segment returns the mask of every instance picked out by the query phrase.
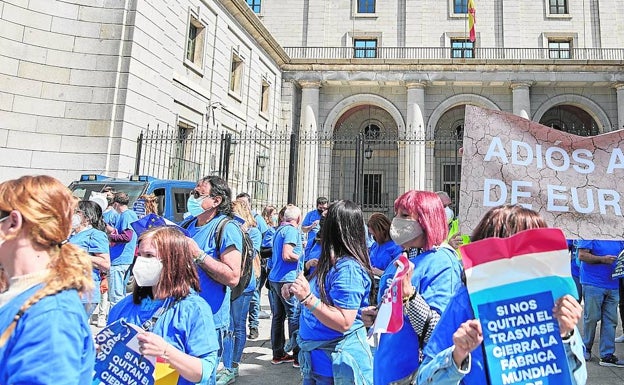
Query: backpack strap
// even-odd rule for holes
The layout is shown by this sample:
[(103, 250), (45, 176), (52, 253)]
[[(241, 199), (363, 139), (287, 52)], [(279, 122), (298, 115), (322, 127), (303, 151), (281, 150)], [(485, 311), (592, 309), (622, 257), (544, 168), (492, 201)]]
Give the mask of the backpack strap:
[(232, 220), (226, 217), (227, 218), (222, 219), (217, 226), (215, 232), (215, 253), (218, 258), (220, 258), (220, 250), (223, 232), (226, 225), (232, 221)]

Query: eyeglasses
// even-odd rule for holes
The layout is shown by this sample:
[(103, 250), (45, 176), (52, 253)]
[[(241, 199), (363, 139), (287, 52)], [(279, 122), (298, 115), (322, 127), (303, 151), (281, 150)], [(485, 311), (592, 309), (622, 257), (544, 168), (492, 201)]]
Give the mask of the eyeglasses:
[(6, 216), (2, 218), (0, 218), (0, 223), (4, 221), (9, 218), (9, 215)]
[(216, 196), (211, 194), (206, 194), (202, 195), (199, 191), (195, 190), (192, 190), (191, 192), (191, 196), (192, 196), (196, 199), (209, 197), (213, 198)]

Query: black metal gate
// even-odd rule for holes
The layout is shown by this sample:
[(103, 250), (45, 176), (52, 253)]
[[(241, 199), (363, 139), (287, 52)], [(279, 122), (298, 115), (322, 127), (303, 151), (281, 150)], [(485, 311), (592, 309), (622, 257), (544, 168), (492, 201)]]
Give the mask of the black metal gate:
[[(313, 191), (330, 199), (350, 199), (360, 204), (365, 213), (381, 212), (392, 217), (394, 199), (404, 191), (399, 191), (407, 158), (413, 156), (408, 148), (418, 146), (426, 153), (425, 166), (432, 190), (447, 190), (458, 204), (460, 159), (457, 155), (462, 142), (456, 138), (438, 138), (427, 140), (420, 136), (390, 135), (371, 136), (364, 133), (339, 135), (335, 134), (325, 135), (315, 132), (300, 135), (282, 131), (267, 132), (259, 130), (237, 132), (204, 130), (145, 130), (138, 137), (135, 173), (170, 179), (197, 180), (206, 175), (218, 175), (226, 179), (235, 194), (246, 190), (253, 198), (254, 208), (259, 209), (267, 204), (281, 205), (294, 202), (305, 212), (314, 208), (316, 197), (310, 198), (306, 191)], [(308, 173), (316, 177), (307, 177)]]

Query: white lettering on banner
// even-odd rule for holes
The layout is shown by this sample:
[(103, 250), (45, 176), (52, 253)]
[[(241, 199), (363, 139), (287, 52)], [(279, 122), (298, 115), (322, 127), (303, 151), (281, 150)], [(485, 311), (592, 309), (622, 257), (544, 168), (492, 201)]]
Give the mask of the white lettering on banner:
[(611, 154), (608, 167), (607, 170), (607, 174), (612, 174), (614, 169), (624, 169), (624, 154), (623, 154), (621, 149), (619, 148), (615, 148)]
[[(607, 214), (608, 208), (611, 208), (613, 214), (617, 216), (622, 216), (621, 194), (618, 191), (609, 189), (597, 189), (569, 187), (548, 184), (546, 188), (547, 202), (547, 210), (551, 212), (568, 212), (572, 209), (576, 212), (585, 214), (598, 213), (603, 215)], [(523, 189), (529, 189), (533, 187), (533, 182), (512, 180), (510, 186), (501, 180), (495, 179), (485, 179), (483, 189), (483, 205), (486, 207), (492, 207), (502, 205), (506, 203), (515, 204), (519, 204), (526, 208), (532, 209), (532, 204), (521, 202), (520, 199), (525, 198), (528, 200), (532, 197), (530, 192)], [(580, 197), (584, 196), (586, 199), (584, 203)]]
[[(542, 366), (525, 369), (502, 374), (502, 383), (505, 385), (523, 381), (531, 380), (542, 377), (546, 377), (550, 375), (559, 374), (563, 372), (556, 363), (555, 363)], [(535, 384), (541, 384), (542, 380), (534, 383)]]
[[(572, 151), (571, 155), (565, 150), (559, 147), (553, 146), (547, 148), (544, 153), (541, 145), (535, 143), (534, 148), (529, 144), (521, 141), (511, 140), (511, 164), (518, 166), (528, 166), (534, 163), (537, 169), (543, 169), (544, 165), (549, 169), (560, 172), (569, 171), (571, 163), (573, 170), (581, 174), (591, 174), (595, 169), (595, 165), (592, 159), (593, 155), (588, 149), (579, 149)], [(487, 152), (484, 158), (485, 162), (492, 161), (495, 157), (503, 164), (510, 163), (508, 155), (500, 138), (498, 137), (493, 137)], [(624, 155), (620, 149), (618, 154), (613, 151), (609, 168), (611, 170), (611, 163), (618, 168), (624, 168)], [(619, 162), (615, 163), (615, 157)]]

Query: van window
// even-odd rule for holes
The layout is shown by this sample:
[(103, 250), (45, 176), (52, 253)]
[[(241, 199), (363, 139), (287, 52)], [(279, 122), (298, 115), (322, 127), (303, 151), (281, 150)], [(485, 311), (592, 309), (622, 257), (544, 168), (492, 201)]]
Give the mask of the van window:
[(156, 199), (157, 207), (157, 212), (159, 216), (163, 216), (166, 211), (166, 203), (165, 194), (166, 196), (165, 188), (158, 188), (160, 189), (156, 189), (151, 193), (156, 196), (157, 200)]
[(187, 202), (190, 195), (190, 190), (188, 189), (176, 188), (172, 188), (172, 193), (174, 201), (174, 205), (175, 205), (173, 214), (176, 222), (179, 222), (183, 220), (183, 216), (187, 209)]

